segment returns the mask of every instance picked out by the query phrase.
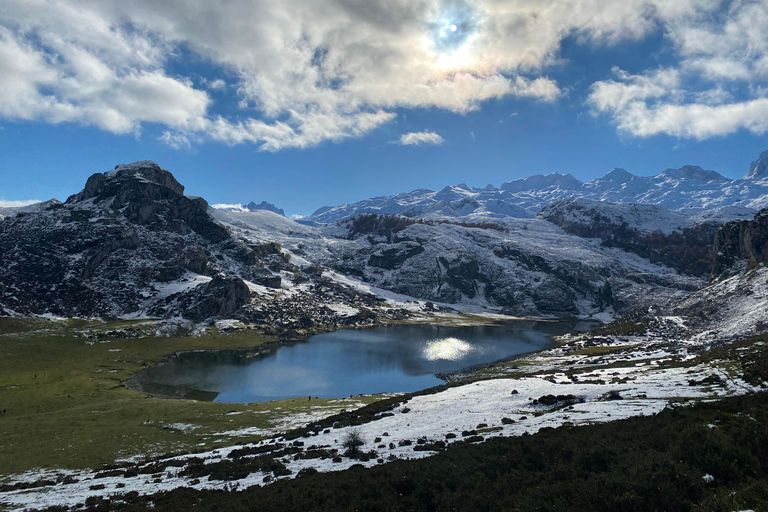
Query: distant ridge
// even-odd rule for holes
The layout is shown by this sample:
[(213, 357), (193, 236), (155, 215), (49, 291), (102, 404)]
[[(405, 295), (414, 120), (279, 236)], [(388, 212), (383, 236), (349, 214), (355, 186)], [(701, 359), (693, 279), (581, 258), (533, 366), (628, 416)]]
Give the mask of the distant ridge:
[(723, 176), (717, 172), (689, 164), (678, 169), (668, 169), (654, 176), (638, 176), (620, 168), (615, 168), (603, 176), (585, 183), (569, 174), (553, 173), (546, 175), (536, 175), (504, 183), (497, 188), (491, 185), (481, 188), (471, 188), (464, 184), (445, 187), (438, 191), (423, 189), (387, 196), (369, 198), (355, 203), (320, 208), (305, 220), (317, 223), (332, 223), (363, 213), (396, 214), (422, 218), (474, 217), (479, 218), (532, 218), (546, 205), (572, 197), (617, 203), (636, 203), (658, 205), (670, 210), (714, 208), (729, 206), (738, 206), (756, 211), (768, 205), (768, 151), (764, 151), (751, 165), (745, 178), (734, 180)]

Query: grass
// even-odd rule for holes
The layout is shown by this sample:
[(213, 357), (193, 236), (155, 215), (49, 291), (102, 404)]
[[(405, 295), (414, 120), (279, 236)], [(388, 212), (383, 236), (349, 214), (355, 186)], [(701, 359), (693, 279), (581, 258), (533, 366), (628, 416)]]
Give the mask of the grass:
[(279, 420), (295, 414), (325, 411), (327, 416), (350, 404), (375, 402), (376, 397), (357, 397), (352, 400), (290, 399), (258, 404), (237, 404), (151, 398), (123, 387), (121, 383), (140, 369), (158, 362), (166, 355), (183, 350), (251, 348), (273, 339), (249, 332), (220, 335), (214, 330), (200, 337), (159, 338), (154, 336), (124, 338), (105, 336), (107, 332), (128, 328), (147, 332), (147, 325), (127, 322), (104, 324), (93, 322), (56, 322), (41, 320), (1, 319), (0, 329), (0, 409), (8, 412), (0, 417), (0, 477), (37, 468), (80, 469), (110, 463), (117, 459), (139, 455), (192, 451), (256, 440), (261, 437), (250, 433), (240, 437), (221, 433), (249, 428), (270, 428)]

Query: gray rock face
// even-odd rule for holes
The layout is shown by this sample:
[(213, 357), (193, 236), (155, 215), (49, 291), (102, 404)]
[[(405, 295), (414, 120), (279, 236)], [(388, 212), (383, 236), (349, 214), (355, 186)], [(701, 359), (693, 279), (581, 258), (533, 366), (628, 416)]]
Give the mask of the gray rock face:
[(745, 268), (739, 263), (746, 263), (746, 269), (750, 270), (761, 264), (768, 264), (768, 208), (757, 213), (752, 221), (735, 221), (725, 224), (717, 232), (714, 242), (715, 259), (712, 271), (712, 280), (738, 273)]
[(243, 207), (251, 211), (258, 210), (264, 210), (271, 211), (285, 217), (285, 213), (283, 209), (277, 207), (273, 204), (263, 201), (258, 204), (252, 201)]
[(243, 306), (247, 305), (250, 301), (250, 292), (244, 281), (236, 277), (225, 277), (217, 276), (207, 284), (199, 287), (185, 298), (182, 316), (197, 322), (213, 317), (219, 317), (226, 318), (230, 317)]
[(751, 162), (748, 173), (746, 177), (748, 179), (753, 179), (763, 177), (765, 177), (766, 173), (768, 170), (768, 151), (763, 151), (755, 162)]
[(111, 209), (122, 213), (130, 223), (142, 225), (153, 230), (169, 230), (184, 235), (194, 232), (212, 242), (220, 242), (229, 238), (229, 233), (206, 214), (208, 204), (198, 198), (190, 198), (183, 195), (184, 187), (175, 179), (171, 173), (153, 162), (144, 161), (126, 165), (118, 165), (114, 170), (107, 173), (96, 173), (89, 178), (83, 191), (68, 198), (67, 205), (78, 205), (89, 201), (93, 204), (98, 204), (109, 200)]
[[(229, 232), (209, 216), (198, 201), (183, 196), (184, 187), (168, 172), (151, 161), (119, 166), (111, 172), (95, 174), (89, 178), (83, 191), (70, 197), (65, 203), (52, 202), (39, 211), (16, 215), (0, 221), (0, 260), (10, 263), (0, 266), (0, 311), (33, 314), (51, 313), (62, 316), (119, 316), (148, 310), (178, 288), (179, 294), (192, 290), (199, 282), (189, 279), (166, 291), (162, 284), (179, 281), (186, 275), (215, 275), (219, 273), (260, 274), (253, 251), (230, 237)], [(224, 300), (218, 310), (228, 312), (232, 304), (242, 305), (241, 295), (235, 294), (233, 299)], [(177, 316), (178, 310), (167, 310), (161, 316)], [(219, 293), (217, 286), (209, 291)]]
[(655, 270), (664, 276), (654, 275), (651, 263), (613, 248), (603, 248), (592, 240), (567, 234), (549, 222), (537, 219), (507, 219), (501, 223), (459, 223), (405, 220), (401, 217), (362, 216), (326, 229), (347, 242), (329, 244), (332, 253), (318, 253), (320, 263), (384, 289), (439, 303), (500, 307), (507, 314), (519, 316), (570, 316), (596, 314), (605, 311), (624, 311), (647, 303), (654, 298), (686, 294), (703, 282), (699, 279), (681, 277), (668, 268), (659, 267)]
[(669, 210), (656, 205), (632, 204), (614, 204), (578, 198), (570, 198), (547, 206), (540, 212), (538, 217), (557, 225), (568, 233), (582, 237), (600, 239), (605, 247), (617, 247), (636, 254), (652, 262), (663, 264), (685, 274), (701, 277), (709, 276), (712, 265), (712, 250), (715, 233), (722, 224), (719, 218), (700, 218)]

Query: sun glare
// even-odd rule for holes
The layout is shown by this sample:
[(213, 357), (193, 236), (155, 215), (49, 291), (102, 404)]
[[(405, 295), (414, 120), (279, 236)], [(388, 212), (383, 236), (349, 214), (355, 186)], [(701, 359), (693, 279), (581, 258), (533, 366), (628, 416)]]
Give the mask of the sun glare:
[(460, 339), (452, 337), (428, 341), (424, 350), (424, 357), (429, 360), (433, 361), (438, 360), (457, 360), (462, 358), (474, 349), (472, 345)]

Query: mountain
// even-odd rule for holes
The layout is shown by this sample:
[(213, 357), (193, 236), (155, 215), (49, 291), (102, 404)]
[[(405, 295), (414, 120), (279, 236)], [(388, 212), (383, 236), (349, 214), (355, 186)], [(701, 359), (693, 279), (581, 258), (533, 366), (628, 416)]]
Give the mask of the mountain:
[(767, 177), (768, 173), (768, 151), (766, 151), (761, 153), (757, 161), (751, 162), (750, 166), (749, 171), (745, 179), (754, 180), (761, 180)]
[(710, 274), (713, 263), (713, 242), (717, 231), (726, 221), (737, 219), (752, 219), (753, 209), (733, 206), (705, 209), (669, 210), (657, 205), (612, 203), (572, 197), (544, 207), (537, 217), (557, 225), (567, 232), (582, 237), (600, 239), (603, 246), (616, 247), (637, 254), (650, 261), (671, 267), (683, 274), (705, 277)]
[(252, 201), (245, 205), (232, 204), (234, 205), (226, 204), (216, 204), (212, 205), (213, 209), (234, 212), (252, 211), (263, 210), (270, 211), (285, 217), (284, 210), (275, 206), (274, 204), (263, 201), (258, 204)]
[(516, 217), (523, 218), (533, 216), (523, 208), (509, 201), (513, 195), (498, 189), (472, 189), (463, 184), (456, 186), (448, 186), (438, 191), (422, 189), (390, 196), (374, 197), (354, 204), (320, 208), (307, 219), (316, 223), (330, 223), (345, 219), (357, 214), (372, 213), (387, 215), (397, 214), (417, 218), (479, 217), (488, 218)]
[(768, 267), (768, 208), (757, 213), (753, 219), (732, 221), (722, 226), (715, 235), (714, 248), (715, 259), (710, 284), (678, 302), (671, 313), (686, 318), (686, 323), (695, 339), (713, 343), (724, 338), (728, 339), (743, 338), (768, 331)]
[[(63, 202), (51, 201), (0, 220), (0, 258), (7, 263), (0, 268), (0, 314), (119, 317), (185, 318), (196, 323), (208, 319), (233, 318), (291, 338), (291, 332), (328, 329), (340, 325), (359, 325), (436, 309), (500, 312), (517, 316), (571, 316), (607, 318), (635, 309), (678, 301), (704, 285), (713, 265), (713, 240), (723, 221), (752, 218), (753, 210), (746, 206), (668, 209), (656, 204), (627, 204), (573, 197), (573, 192), (588, 190), (600, 195), (631, 185), (654, 183), (663, 198), (678, 188), (688, 190), (733, 182), (713, 172), (687, 166), (642, 179), (618, 169), (585, 185), (569, 175), (535, 176), (496, 188), (473, 189), (463, 184), (434, 191), (421, 190), (316, 212), (315, 221), (342, 216), (343, 220), (315, 225), (300, 224), (268, 208), (211, 208), (204, 199), (184, 195), (184, 188), (169, 171), (145, 160), (92, 175), (81, 191)], [(759, 162), (753, 176), (740, 181), (759, 183)], [(546, 201), (546, 206), (532, 214), (534, 204)], [(372, 211), (343, 218), (358, 209)], [(751, 235), (733, 234), (732, 238), (747, 240)]]
[[(210, 318), (234, 318), (267, 325), (272, 332), (284, 332), (317, 324), (332, 325), (371, 322), (377, 313), (356, 314), (373, 301), (370, 295), (336, 285), (318, 274), (305, 274), (275, 242), (247, 243), (210, 215), (206, 200), (184, 195), (184, 188), (171, 173), (150, 160), (119, 166), (109, 172), (92, 174), (82, 191), (69, 197), (65, 203), (51, 202), (37, 211), (19, 213), (0, 222), (0, 315), (49, 315), (65, 317), (182, 318), (197, 322)], [(308, 287), (323, 283), (323, 289), (310, 292)], [(288, 221), (274, 213), (263, 211), (270, 215)], [(338, 315), (333, 306), (345, 313)]]
[(549, 204), (572, 197), (617, 203), (634, 203), (658, 205), (670, 210), (719, 208), (733, 206), (750, 209), (752, 213), (768, 205), (768, 181), (765, 176), (768, 165), (768, 150), (750, 165), (748, 174), (743, 179), (733, 180), (725, 177), (716, 172), (688, 164), (678, 169), (668, 169), (655, 176), (646, 177), (634, 175), (623, 169), (614, 169), (602, 177), (583, 183), (569, 174), (552, 173), (548, 175), (539, 175), (504, 183), (500, 187), (470, 188), (463, 184), (444, 188), (438, 192), (422, 189), (390, 196), (370, 198), (356, 203), (319, 209), (306, 219), (315, 223), (332, 223), (363, 213), (394, 214), (418, 218), (460, 218), (501, 217), (531, 218)]
[(264, 210), (271, 211), (285, 217), (285, 213), (283, 209), (277, 207), (273, 204), (263, 201), (258, 204), (252, 201), (245, 206), (249, 211)]
[(56, 199), (52, 199), (47, 201), (33, 203), (25, 206), (13, 207), (0, 207), (0, 220), (1, 220), (7, 217), (13, 217), (20, 213), (22, 214), (40, 211), (60, 202)]

